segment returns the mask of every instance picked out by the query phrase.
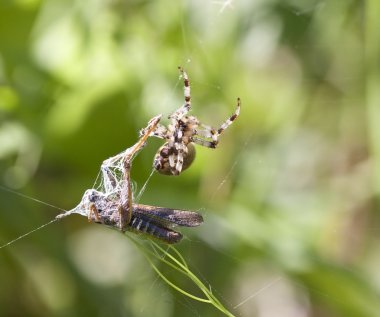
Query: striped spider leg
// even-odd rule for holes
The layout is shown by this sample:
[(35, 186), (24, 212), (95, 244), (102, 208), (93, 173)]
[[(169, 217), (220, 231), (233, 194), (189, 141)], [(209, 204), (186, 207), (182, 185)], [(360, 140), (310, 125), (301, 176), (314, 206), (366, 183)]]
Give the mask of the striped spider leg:
[[(168, 117), (171, 121), (168, 127), (158, 124), (150, 135), (166, 140), (163, 146), (160, 147), (155, 156), (153, 164), (154, 168), (160, 173), (166, 175), (178, 175), (189, 167), (195, 158), (195, 150), (194, 143), (209, 148), (216, 148), (219, 142), (219, 137), (234, 121), (240, 115), (241, 102), (239, 97), (237, 101), (236, 109), (232, 115), (216, 129), (202, 123), (194, 116), (186, 114), (191, 110), (191, 105), (190, 82), (187, 74), (182, 67), (178, 67), (184, 82), (184, 97), (185, 103)], [(140, 131), (141, 136), (146, 133), (146, 129)]]

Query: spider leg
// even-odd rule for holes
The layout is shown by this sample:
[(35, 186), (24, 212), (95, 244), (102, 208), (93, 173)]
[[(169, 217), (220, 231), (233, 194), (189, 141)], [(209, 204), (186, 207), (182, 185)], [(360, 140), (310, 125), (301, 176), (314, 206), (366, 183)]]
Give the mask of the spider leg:
[(161, 114), (157, 116), (153, 117), (148, 123), (147, 127), (143, 129), (144, 133), (141, 135), (139, 140), (136, 144), (131, 147), (127, 149), (124, 160), (126, 161), (130, 161), (133, 157), (135, 155), (144, 147), (146, 142), (148, 138), (155, 130), (161, 118)]
[[(160, 124), (157, 124), (156, 128), (154, 130), (151, 134), (150, 136), (158, 137), (159, 138), (164, 139), (168, 139), (168, 129), (164, 126)], [(146, 134), (146, 128), (140, 130), (139, 135), (141, 137)]]
[(215, 129), (210, 126), (204, 124), (200, 124), (200, 127), (201, 125), (202, 129), (197, 129), (196, 134), (197, 135), (206, 138), (211, 138), (218, 132)]
[(222, 134), (233, 122), (239, 115), (240, 114), (241, 102), (240, 98), (237, 98), (237, 103), (235, 112), (223, 123), (217, 131), (217, 133), (213, 138), (213, 140), (217, 140), (218, 136)]
[(182, 129), (177, 129), (175, 133), (170, 139), (168, 143), (169, 147), (175, 149), (169, 156), (169, 164), (171, 172), (174, 175), (178, 175), (181, 173), (183, 165), (184, 160), (184, 156), (187, 152), (187, 147), (183, 142), (183, 133)]
[(190, 88), (190, 84), (189, 79), (187, 74), (182, 67), (178, 67), (184, 81), (184, 91), (185, 105), (184, 105), (189, 111), (191, 107), (191, 99)]
[(192, 138), (192, 142), (205, 147), (212, 148), (216, 148), (218, 141), (208, 141), (200, 138), (194, 137)]
[(181, 172), (183, 167), (184, 159), (184, 155), (188, 154), (187, 153), (187, 146), (183, 143), (179, 143), (177, 149), (177, 161), (174, 169), (172, 169), (172, 174), (175, 175), (179, 175)]
[(145, 145), (148, 138), (151, 134), (156, 128), (161, 118), (160, 115), (153, 118), (149, 121), (148, 126), (144, 130), (145, 133), (142, 135), (137, 143), (125, 151), (125, 155), (123, 161), (123, 176), (124, 178), (120, 196), (120, 204), (118, 208), (119, 218), (119, 230), (125, 231), (126, 226), (130, 223), (132, 215), (132, 205), (133, 201), (131, 183), (130, 172), (133, 158)]
[[(196, 131), (196, 136), (192, 137), (192, 141), (197, 144), (207, 147), (212, 148), (216, 148), (219, 142), (218, 137), (218, 133), (215, 128), (212, 127), (204, 124), (199, 125), (203, 128)], [(206, 140), (204, 139), (212, 139), (212, 141)]]
[[(219, 140), (218, 139), (221, 134), (228, 128), (239, 115), (241, 106), (240, 97), (237, 100), (237, 106), (235, 111), (216, 131), (216, 129), (204, 124), (200, 124), (202, 129), (197, 130), (195, 136), (192, 137), (192, 142), (207, 147), (211, 148), (215, 148), (218, 144)], [(206, 140), (204, 139), (210, 139), (213, 141)]]
[(182, 67), (179, 66), (178, 68), (182, 77), (184, 81), (184, 97), (185, 101), (184, 105), (171, 114), (168, 118), (171, 119), (176, 120), (174, 121), (181, 119), (191, 108), (191, 101), (190, 86), (190, 82), (187, 74)]
[[(172, 175), (176, 164), (175, 161), (177, 157), (177, 152), (172, 150), (168, 157), (170, 169), (172, 173)], [(173, 149), (175, 146), (175, 139), (174, 134), (169, 140), (168, 144), (168, 148), (171, 149)]]

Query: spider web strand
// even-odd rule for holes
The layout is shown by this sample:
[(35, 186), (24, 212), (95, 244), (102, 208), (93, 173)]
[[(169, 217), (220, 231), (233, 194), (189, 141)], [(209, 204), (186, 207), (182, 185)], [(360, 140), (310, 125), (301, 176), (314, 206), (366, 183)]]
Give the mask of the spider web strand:
[(54, 219), (26, 233), (12, 240), (1, 246), (0, 245), (0, 249), (4, 248), (25, 237), (47, 226), (59, 220), (58, 218), (54, 218)]
[(64, 209), (51, 204), (38, 199), (32, 197), (18, 192), (8, 188), (0, 185), (0, 189), (2, 189), (3, 190), (19, 196), (25, 198), (39, 203), (56, 209), (59, 210), (66, 212), (66, 210)]
[(275, 279), (260, 289), (252, 294), (244, 300), (232, 308), (236, 309), (244, 304), (261, 293), (267, 289), (271, 287), (277, 283), (281, 280), (282, 280), (282, 277), (280, 276)]

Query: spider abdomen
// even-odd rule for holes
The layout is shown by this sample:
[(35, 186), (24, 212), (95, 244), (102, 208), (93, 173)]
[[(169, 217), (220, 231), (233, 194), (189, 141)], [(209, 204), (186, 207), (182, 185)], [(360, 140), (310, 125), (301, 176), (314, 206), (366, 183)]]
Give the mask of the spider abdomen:
[[(218, 144), (220, 135), (236, 120), (240, 113), (241, 102), (239, 97), (237, 101), (235, 112), (229, 117), (217, 128), (201, 123), (196, 116), (188, 115), (191, 108), (190, 82), (187, 74), (182, 67), (178, 67), (184, 82), (184, 95), (185, 103), (179, 108), (168, 116), (171, 121), (167, 128), (163, 125), (157, 125), (150, 135), (166, 140), (166, 143), (160, 148), (155, 156), (153, 166), (158, 172), (164, 175), (179, 175), (182, 171), (187, 169), (192, 163), (195, 157), (195, 149), (193, 144), (197, 144), (209, 148), (216, 148)], [(145, 130), (139, 133), (144, 134)]]
[[(173, 174), (173, 166), (176, 166), (178, 158), (178, 155), (173, 156), (177, 158), (171, 163), (169, 158), (173, 153), (176, 154), (176, 148), (170, 147), (169, 142), (166, 142), (157, 152), (154, 158), (153, 166), (160, 174), (169, 175), (177, 175), (180, 173)], [(186, 145), (186, 149), (183, 153), (182, 163), (182, 167), (181, 171), (185, 170), (191, 165), (195, 158), (196, 152), (193, 143), (189, 143)]]

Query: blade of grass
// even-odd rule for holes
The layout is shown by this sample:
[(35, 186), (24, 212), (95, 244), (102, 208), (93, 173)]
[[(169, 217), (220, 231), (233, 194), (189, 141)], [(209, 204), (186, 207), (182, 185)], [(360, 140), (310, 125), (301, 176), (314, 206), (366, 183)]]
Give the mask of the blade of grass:
[[(152, 251), (146, 248), (148, 247), (140, 241), (128, 235), (127, 236), (143, 254), (153, 269), (164, 282), (180, 293), (194, 300), (212, 305), (227, 316), (234, 317), (234, 315), (226, 308), (223, 305), (212, 292), (189, 268), (185, 260), (178, 250), (171, 246), (166, 250), (157, 243), (151, 240)], [(188, 292), (178, 286), (167, 278), (158, 268), (152, 260), (155, 258), (184, 275), (193, 282), (204, 295), (206, 298), (199, 297)], [(169, 251), (173, 252), (175, 256), (170, 253)]]
[(380, 129), (379, 125), (380, 119), (380, 92), (379, 88), (380, 84), (380, 43), (379, 39), (380, 21), (377, 14), (380, 12), (380, 2), (377, 0), (369, 0), (364, 3), (365, 9), (365, 37), (364, 41), (366, 66), (366, 87), (365, 91), (368, 119), (369, 147), (373, 158), (374, 184), (374, 191), (376, 195), (380, 195)]

